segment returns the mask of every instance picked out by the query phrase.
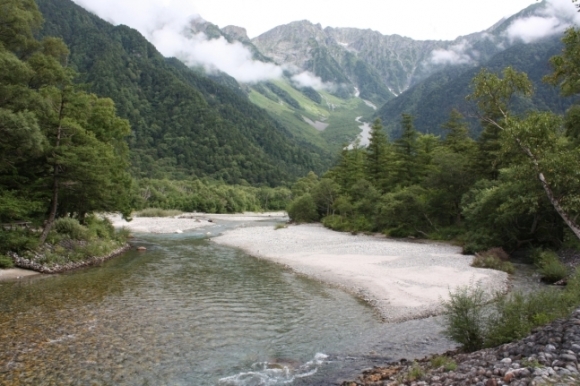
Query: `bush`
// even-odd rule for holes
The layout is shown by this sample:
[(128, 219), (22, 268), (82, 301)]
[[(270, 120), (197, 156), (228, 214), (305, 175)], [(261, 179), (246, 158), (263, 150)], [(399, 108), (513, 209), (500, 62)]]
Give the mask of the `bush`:
[(493, 269), (503, 271), (509, 274), (513, 274), (515, 271), (513, 264), (508, 261), (509, 255), (501, 248), (493, 248), (483, 252), (474, 256), (476, 256), (471, 265), (471, 266), (475, 267)]
[(292, 201), (289, 205), (287, 209), (288, 214), (292, 221), (299, 223), (308, 223), (315, 222), (319, 220), (319, 216), (317, 212), (315, 203), (311, 195), (307, 193)]
[(0, 254), (0, 268), (10, 268), (14, 266), (14, 262), (13, 261), (10, 257)]
[(20, 253), (29, 250), (35, 250), (38, 246), (38, 235), (29, 230), (23, 229), (4, 230), (0, 228), (0, 253), (4, 253), (10, 251)]
[(63, 217), (56, 220), (54, 224), (54, 228), (59, 234), (68, 235), (71, 239), (80, 240), (85, 240), (89, 238), (89, 231), (86, 227), (81, 225), (76, 219), (69, 217)]
[(443, 307), (446, 313), (445, 318), (445, 323), (446, 327), (444, 331), (445, 335), (451, 339), (461, 344), (466, 351), (475, 351), (480, 349), (484, 346), (487, 325), (483, 311), (483, 307), (489, 300), (483, 289), (479, 285), (474, 287), (460, 287), (454, 292), (450, 293), (450, 300), (443, 302)]
[(569, 273), (568, 269), (560, 260), (558, 256), (555, 252), (549, 251), (542, 251), (537, 254), (534, 258), (535, 262), (538, 267), (543, 280), (549, 283), (554, 283), (559, 281), (567, 277)]
[(114, 238), (115, 234), (115, 230), (111, 222), (108, 218), (98, 218), (93, 215), (86, 217), (85, 221), (90, 235), (96, 238), (109, 240)]
[(495, 303), (485, 306), (488, 299), (482, 288), (478, 287), (473, 288), (463, 287), (450, 294), (450, 300), (442, 304), (446, 312), (444, 333), (453, 340), (461, 344), (466, 351), (473, 351), (486, 347), (492, 347), (519, 339), (527, 335), (535, 328), (549, 323), (558, 318), (565, 317), (580, 304), (580, 268), (570, 278), (565, 291), (550, 289), (528, 293), (517, 292), (509, 294), (501, 294), (494, 297)]
[(566, 316), (569, 312), (569, 306), (563, 300), (561, 291), (550, 289), (552, 290), (543, 290), (526, 294), (519, 292), (498, 296), (493, 308), (493, 313), (488, 322), (489, 325), (485, 342), (485, 347), (493, 347), (522, 338), (529, 334), (533, 328), (546, 324), (559, 317)]

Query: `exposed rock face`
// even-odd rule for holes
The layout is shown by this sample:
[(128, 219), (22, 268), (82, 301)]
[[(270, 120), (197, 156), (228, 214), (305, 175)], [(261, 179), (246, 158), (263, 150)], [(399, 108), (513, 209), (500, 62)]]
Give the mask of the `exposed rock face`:
[[(369, 74), (360, 79), (361, 68), (356, 68), (356, 62), (361, 61), (367, 67), (363, 72), (378, 75), (383, 86), (389, 89), (392, 94), (398, 95), (436, 72), (450, 66), (469, 64), (473, 66), (484, 62), (499, 52), (518, 42), (508, 38), (505, 32), (509, 25), (519, 18), (530, 16), (546, 5), (541, 3), (531, 6), (511, 18), (499, 22), (488, 30), (460, 37), (452, 41), (429, 40), (421, 41), (398, 35), (383, 35), (376, 31), (351, 28), (323, 28), (306, 20), (294, 22), (277, 27), (253, 39), (253, 43), (262, 54), (273, 59), (276, 63), (294, 66), (301, 69), (311, 71), (324, 80), (356, 86), (362, 91), (365, 81), (370, 82)], [(377, 97), (383, 93), (375, 91)]]
[(236, 26), (230, 25), (223, 28), (222, 27), (222, 32), (223, 32), (233, 38), (240, 41), (247, 41), (249, 42), (250, 40), (247, 34), (247, 30), (244, 28)]

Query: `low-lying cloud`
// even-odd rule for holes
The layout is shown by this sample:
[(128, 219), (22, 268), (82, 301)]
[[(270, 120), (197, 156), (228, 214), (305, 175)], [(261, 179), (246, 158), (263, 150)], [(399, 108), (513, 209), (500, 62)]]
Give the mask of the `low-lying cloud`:
[[(176, 57), (190, 66), (201, 66), (209, 72), (221, 71), (226, 73), (243, 83), (252, 83), (281, 78), (285, 69), (275, 64), (253, 60), (252, 52), (239, 42), (229, 42), (224, 38), (210, 39), (202, 32), (192, 34), (191, 24), (202, 19), (189, 0), (165, 0), (161, 2), (157, 0), (73, 0), (78, 4), (115, 25), (122, 24), (135, 28), (159, 50), (165, 57)], [(301, 87), (312, 87), (316, 89), (321, 89), (326, 87), (322, 80), (310, 73), (304, 72), (293, 76), (292, 80)]]
[(461, 42), (452, 46), (447, 49), (437, 49), (432, 51), (431, 56), (431, 63), (438, 65), (454, 65), (467, 64), (472, 62), (473, 60), (470, 55), (471, 45), (465, 41), (461, 41)]
[(565, 31), (569, 27), (580, 24), (580, 17), (573, 3), (569, 0), (547, 0), (546, 7), (536, 12), (536, 14), (528, 17), (517, 20), (508, 27), (506, 34), (511, 41), (515, 41), (520, 40), (526, 43), (530, 43), (546, 37), (557, 35)]

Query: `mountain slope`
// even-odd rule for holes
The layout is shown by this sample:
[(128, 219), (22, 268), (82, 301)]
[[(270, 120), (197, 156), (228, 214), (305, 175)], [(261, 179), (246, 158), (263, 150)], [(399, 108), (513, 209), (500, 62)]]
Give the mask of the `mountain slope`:
[(320, 149), (305, 143), (300, 143), (282, 126), (240, 94), (189, 69), (176, 60), (167, 60), (138, 32), (125, 26), (113, 26), (67, 0), (37, 0), (45, 19), (42, 35), (62, 37), (71, 50), (70, 65), (80, 73), (79, 82), (88, 84), (90, 90), (101, 96), (111, 97), (116, 103), (119, 115), (130, 120), (133, 132), (130, 142), (134, 174), (139, 176), (164, 177), (210, 176), (234, 183), (245, 181), (255, 184), (278, 184), (312, 170), (321, 171), (329, 164), (329, 157)]
[(483, 64), (475, 67), (467, 66), (455, 66), (435, 74), (400, 95), (397, 99), (388, 102), (375, 114), (381, 119), (392, 137), (398, 137), (401, 129), (400, 122), (402, 113), (407, 113), (415, 116), (415, 126), (419, 131), (427, 133), (441, 134), (441, 125), (449, 119), (449, 114), (453, 108), (457, 109), (467, 117), (475, 131), (472, 133), (475, 137), (481, 129), (477, 121), (477, 115), (475, 105), (465, 100), (467, 95), (471, 93), (471, 80), (484, 67), (495, 72), (499, 72), (507, 66), (511, 66), (517, 70), (526, 72), (535, 85), (535, 94), (530, 103), (520, 107), (520, 110), (530, 109), (549, 110), (559, 113), (564, 112), (573, 101), (561, 97), (557, 89), (542, 82), (542, 78), (552, 71), (547, 60), (561, 51), (562, 47), (558, 36), (529, 44), (517, 44), (497, 54)]

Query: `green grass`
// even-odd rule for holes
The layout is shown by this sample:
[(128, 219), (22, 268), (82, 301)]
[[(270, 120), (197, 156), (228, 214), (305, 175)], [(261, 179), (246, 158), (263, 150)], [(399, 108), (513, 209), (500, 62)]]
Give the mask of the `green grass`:
[[(341, 99), (325, 91), (318, 91), (323, 99), (321, 104), (316, 103), (294, 88), (287, 81), (281, 80), (272, 82), (287, 92), (301, 104), (302, 110), (297, 110), (286, 104), (274, 101), (254, 90), (250, 93), (249, 98), (253, 103), (266, 110), (276, 119), (280, 122), (295, 136), (322, 149), (335, 153), (339, 152), (343, 144), (351, 142), (360, 133), (359, 124), (354, 120), (359, 116), (366, 117), (366, 120), (370, 120), (374, 110), (368, 106), (360, 98)], [(302, 115), (314, 121), (322, 121), (330, 125), (321, 133), (303, 120)], [(335, 105), (333, 110), (328, 103)]]
[(446, 356), (442, 355), (437, 355), (433, 357), (432, 357), (430, 361), (430, 367), (434, 369), (443, 368), (445, 372), (446, 371), (452, 371), (456, 370), (457, 366), (457, 363), (452, 359)]

